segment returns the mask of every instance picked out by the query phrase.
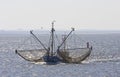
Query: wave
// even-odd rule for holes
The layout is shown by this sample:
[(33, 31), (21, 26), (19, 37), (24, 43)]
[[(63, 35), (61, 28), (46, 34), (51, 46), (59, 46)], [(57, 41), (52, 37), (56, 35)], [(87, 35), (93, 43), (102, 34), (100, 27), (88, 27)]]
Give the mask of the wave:
[(120, 61), (120, 57), (116, 57), (118, 58), (113, 58), (103, 59), (105, 58), (99, 59), (91, 59), (83, 61), (81, 62), (83, 63), (87, 63), (100, 62), (116, 62)]

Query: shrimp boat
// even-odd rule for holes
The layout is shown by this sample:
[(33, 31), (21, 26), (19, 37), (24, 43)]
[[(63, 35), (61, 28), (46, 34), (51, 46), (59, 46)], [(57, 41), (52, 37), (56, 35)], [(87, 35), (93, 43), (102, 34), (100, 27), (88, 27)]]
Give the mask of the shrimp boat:
[(80, 48), (81, 47), (77, 48), (66, 48), (65, 44), (66, 42), (66, 41), (75, 29), (73, 27), (72, 30), (67, 34), (69, 35), (65, 35), (63, 38), (61, 43), (60, 44), (59, 46), (58, 44), (56, 51), (54, 49), (55, 36), (54, 31), (55, 33), (54, 25), (54, 21), (52, 22), (51, 37), (50, 46), (48, 47), (46, 47), (43, 43), (33, 32), (34, 31), (30, 31), (30, 33), (38, 42), (43, 48), (44, 49), (38, 49), (26, 50), (22, 50), (16, 49), (15, 52), (17, 54), (23, 58), (24, 59), (28, 61), (35, 62), (39, 62), (54, 63), (62, 62), (67, 63), (82, 63), (80, 62), (84, 60), (88, 57), (89, 57), (90, 54), (92, 50), (92, 45), (90, 48), (89, 43), (90, 42), (85, 43), (88, 45), (86, 47)]

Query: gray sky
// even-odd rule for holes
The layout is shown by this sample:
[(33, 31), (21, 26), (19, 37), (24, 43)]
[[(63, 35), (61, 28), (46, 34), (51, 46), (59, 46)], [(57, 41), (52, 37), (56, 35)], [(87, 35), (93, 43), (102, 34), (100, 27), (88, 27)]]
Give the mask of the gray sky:
[(24, 30), (37, 29), (41, 29), (41, 27), (46, 30), (50, 29), (52, 20), (56, 20), (55, 27), (58, 30), (68, 29), (72, 27), (74, 27), (78, 30), (83, 30), (81, 29), (90, 30), (120, 30), (120, 0), (0, 0), (0, 29), (5, 30)]

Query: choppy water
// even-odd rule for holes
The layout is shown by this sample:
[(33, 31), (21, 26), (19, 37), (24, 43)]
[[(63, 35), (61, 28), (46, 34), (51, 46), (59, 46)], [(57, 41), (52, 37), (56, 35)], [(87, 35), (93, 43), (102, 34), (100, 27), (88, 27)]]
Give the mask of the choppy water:
[[(43, 65), (31, 63), (22, 59), (22, 58), (15, 54), (14, 51), (15, 49), (19, 48), (20, 45), (19, 45), (23, 40), (24, 39), (24, 35), (1, 35), (0, 38), (0, 77), (120, 77), (120, 34), (82, 34), (77, 36), (81, 37), (80, 41), (79, 39), (76, 41), (81, 43), (89, 41), (92, 46), (93, 46), (93, 50), (89, 58), (86, 60), (81, 64), (68, 64), (62, 63), (55, 65)], [(42, 35), (41, 38), (41, 39), (45, 40), (47, 38)], [(83, 40), (85, 41), (82, 41)]]

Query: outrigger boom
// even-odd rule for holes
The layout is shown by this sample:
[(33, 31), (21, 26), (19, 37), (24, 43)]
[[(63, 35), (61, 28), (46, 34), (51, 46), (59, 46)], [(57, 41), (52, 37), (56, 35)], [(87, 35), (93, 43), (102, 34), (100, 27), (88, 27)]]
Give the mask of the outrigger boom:
[(37, 37), (33, 32), (31, 29), (30, 34), (34, 36), (34, 37), (43, 47), (46, 51), (49, 51), (44, 45)]
[(71, 34), (71, 33), (76, 29), (72, 28), (71, 32), (65, 37), (63, 41), (58, 47), (58, 52), (60, 48), (64, 43)]

